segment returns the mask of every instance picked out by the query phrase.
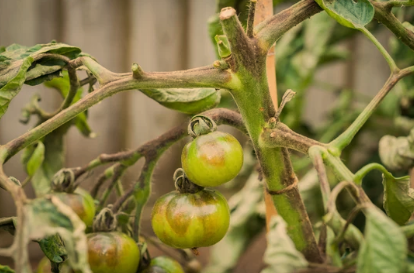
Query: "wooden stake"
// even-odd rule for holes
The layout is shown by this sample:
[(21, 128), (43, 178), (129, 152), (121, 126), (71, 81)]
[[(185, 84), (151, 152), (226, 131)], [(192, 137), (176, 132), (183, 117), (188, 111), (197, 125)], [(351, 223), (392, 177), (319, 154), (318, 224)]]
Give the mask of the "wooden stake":
[[(269, 51), (267, 57), (266, 63), (267, 77), (268, 79), (269, 91), (276, 111), (278, 106), (275, 66), (274, 45)], [(254, 25), (256, 25), (260, 23), (273, 15), (273, 5), (272, 0), (257, 0), (256, 7)], [(273, 216), (277, 215), (277, 212), (273, 202), (272, 197), (264, 187), (264, 195), (266, 211), (266, 223), (267, 231), (269, 231), (270, 220)]]

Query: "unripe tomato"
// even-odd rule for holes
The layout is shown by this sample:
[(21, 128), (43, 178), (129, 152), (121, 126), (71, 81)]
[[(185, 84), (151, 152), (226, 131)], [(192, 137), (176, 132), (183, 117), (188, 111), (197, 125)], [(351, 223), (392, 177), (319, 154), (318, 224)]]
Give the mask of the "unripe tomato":
[(153, 259), (151, 259), (150, 265), (144, 270), (140, 273), (184, 273), (184, 271), (180, 264), (176, 261), (168, 257), (164, 256), (160, 256)]
[(177, 191), (171, 192), (159, 198), (154, 205), (152, 212), (152, 226), (156, 235), (163, 243), (176, 248), (193, 248), (210, 246), (216, 243), (222, 239), (226, 233), (229, 226), (230, 213), (226, 199), (219, 192), (205, 189), (194, 193), (180, 193)]
[(93, 273), (136, 273), (140, 259), (140, 252), (138, 247), (134, 240), (123, 233), (117, 232), (100, 232), (96, 233), (87, 234), (88, 242), (88, 259), (90, 267)]
[(218, 186), (231, 180), (238, 174), (243, 164), (243, 151), (239, 142), (232, 135), (217, 131), (215, 131), (207, 134), (198, 136), (184, 147), (181, 158), (183, 168), (189, 180), (198, 185), (204, 187), (211, 187)]
[(95, 206), (94, 201), (90, 194), (86, 191), (82, 189), (77, 188), (73, 194), (63, 193), (53, 193), (53, 195), (58, 197), (61, 201), (67, 205), (72, 208), (72, 209), (79, 217), (85, 224), (87, 226), (92, 226), (95, 213)]

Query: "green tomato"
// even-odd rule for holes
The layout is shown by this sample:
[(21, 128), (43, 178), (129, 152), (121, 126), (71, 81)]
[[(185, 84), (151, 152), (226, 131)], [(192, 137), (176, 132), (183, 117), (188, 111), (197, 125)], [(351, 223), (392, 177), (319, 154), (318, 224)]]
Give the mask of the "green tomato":
[(77, 188), (73, 194), (63, 193), (54, 193), (53, 195), (57, 196), (61, 201), (67, 205), (72, 208), (72, 209), (79, 217), (85, 224), (87, 226), (92, 226), (95, 215), (95, 206), (94, 201), (90, 194), (85, 190)]
[(198, 136), (184, 147), (181, 158), (183, 168), (189, 180), (198, 185), (204, 187), (211, 187), (218, 186), (231, 180), (238, 174), (243, 164), (243, 151), (239, 142), (232, 135), (222, 132), (216, 131), (208, 134)]
[(180, 193), (176, 191), (168, 193), (157, 200), (152, 211), (152, 226), (156, 235), (163, 243), (176, 248), (193, 248), (210, 246), (220, 241), (225, 235), (229, 226), (230, 214), (228, 205), (226, 200), (220, 192), (205, 189), (195, 193)]
[(184, 271), (180, 264), (176, 261), (166, 256), (160, 256), (153, 259), (151, 259), (150, 265), (144, 270), (140, 273), (184, 273)]
[(134, 240), (123, 233), (117, 232), (101, 232), (97, 233), (87, 234), (88, 242), (88, 262), (93, 273), (136, 273), (140, 259), (140, 252), (138, 247)]

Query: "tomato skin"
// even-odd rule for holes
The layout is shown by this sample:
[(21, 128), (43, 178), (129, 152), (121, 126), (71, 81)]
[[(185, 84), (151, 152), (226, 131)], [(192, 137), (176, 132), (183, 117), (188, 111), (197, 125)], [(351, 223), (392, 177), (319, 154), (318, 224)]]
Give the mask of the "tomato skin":
[(243, 164), (243, 151), (239, 142), (232, 135), (217, 131), (214, 132), (198, 136), (184, 147), (181, 158), (182, 166), (189, 180), (198, 185), (204, 187), (211, 187), (218, 186), (231, 180), (238, 174)]
[(150, 265), (144, 270), (140, 273), (185, 273), (183, 269), (180, 264), (176, 261), (166, 256), (161, 256), (151, 259)]
[(193, 248), (210, 246), (221, 240), (225, 235), (229, 226), (230, 214), (228, 205), (226, 200), (220, 192), (211, 190), (205, 189), (195, 193), (180, 193), (176, 191), (171, 192), (159, 198), (154, 205), (152, 212), (152, 226), (155, 233), (162, 242), (170, 246), (177, 248)]
[(96, 233), (87, 234), (88, 242), (88, 262), (93, 273), (136, 273), (140, 259), (140, 252), (138, 247), (133, 239), (122, 233), (118, 232), (100, 232)]
[(92, 226), (95, 214), (95, 206), (94, 201), (90, 194), (86, 191), (82, 189), (77, 188), (73, 194), (63, 193), (53, 193), (53, 195), (58, 197), (61, 201), (72, 208), (72, 209), (79, 217), (85, 224), (87, 226)]

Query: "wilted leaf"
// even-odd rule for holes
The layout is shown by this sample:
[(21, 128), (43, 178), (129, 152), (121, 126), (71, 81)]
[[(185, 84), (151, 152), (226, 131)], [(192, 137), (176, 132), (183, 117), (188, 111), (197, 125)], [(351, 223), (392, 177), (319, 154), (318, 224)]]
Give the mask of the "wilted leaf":
[(377, 208), (373, 206), (366, 209), (366, 214), (365, 239), (362, 244), (358, 257), (357, 264), (357, 273), (400, 273), (405, 272), (405, 263), (407, 252), (407, 242), (404, 235), (398, 226), (381, 211)]
[(149, 89), (141, 90), (144, 94), (166, 107), (183, 113), (190, 114), (195, 114), (212, 108), (216, 106), (220, 101), (220, 93), (214, 89), (208, 88), (201, 88), (197, 89)]
[(49, 53), (63, 55), (70, 58), (75, 58), (80, 52), (80, 48), (69, 46), (65, 44), (57, 43), (50, 43), (48, 44), (39, 44), (29, 48), (27, 47), (15, 44), (8, 46), (4, 51), (0, 53), (0, 118), (5, 113), (10, 102), (17, 94), (26, 80), (30, 82), (30, 84), (37, 84), (54, 76), (60, 75), (55, 72), (60, 70), (66, 64), (60, 60), (38, 57), (44, 53)]
[[(24, 83), (27, 69), (29, 68), (33, 61), (33, 58), (29, 57), (23, 61), (18, 64), (18, 69), (14, 68), (7, 71), (5, 71), (9, 73), (6, 75), (3, 74), (4, 70), (0, 70), (0, 119), (7, 110), (10, 102), (19, 92), (21, 88)], [(4, 79), (4, 85), (1, 84)]]
[(379, 143), (379, 153), (381, 160), (389, 169), (394, 170), (408, 170), (414, 166), (414, 128), (407, 137), (396, 137), (388, 135), (383, 136)]
[(30, 240), (54, 236), (57, 234), (63, 239), (68, 258), (67, 261), (73, 270), (78, 270), (89, 273), (91, 273), (87, 259), (87, 240), (84, 231), (86, 227), (84, 223), (80, 219), (73, 211), (73, 210), (61, 201), (56, 196), (48, 196), (50, 197), (36, 199), (25, 205), (24, 229), (27, 236), (25, 239), (26, 245)]
[(408, 176), (399, 178), (395, 178), (391, 175), (387, 174), (383, 174), (384, 196), (383, 201), (385, 210), (388, 216), (396, 222), (401, 225), (405, 224), (409, 219), (414, 211), (414, 190), (410, 186), (410, 177)]
[(39, 141), (34, 145), (33, 146), (35, 147), (32, 154), (30, 155), (30, 159), (28, 159), (26, 167), (26, 170), (29, 176), (33, 176), (38, 169), (42, 164), (44, 159), (45, 149), (43, 143)]
[(362, 28), (372, 20), (375, 13), (375, 10), (371, 3), (367, 0), (315, 0), (328, 14), (341, 24), (347, 27), (352, 28), (358, 29)]
[(288, 235), (286, 230), (287, 226), (285, 222), (281, 216), (277, 215), (277, 216), (272, 217), (270, 225), (270, 230), (267, 235), (268, 245), (265, 253), (264, 260), (268, 267), (261, 271), (261, 273), (265, 273), (282, 272), (287, 273), (294, 272), (299, 269), (306, 268), (308, 265), (308, 263), (302, 254), (296, 249), (294, 244)]

